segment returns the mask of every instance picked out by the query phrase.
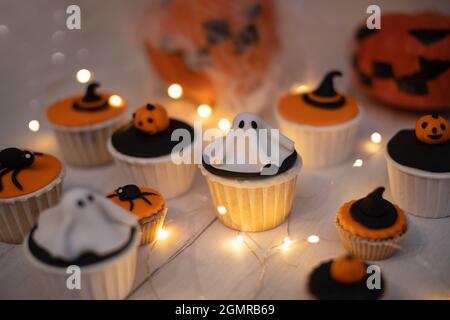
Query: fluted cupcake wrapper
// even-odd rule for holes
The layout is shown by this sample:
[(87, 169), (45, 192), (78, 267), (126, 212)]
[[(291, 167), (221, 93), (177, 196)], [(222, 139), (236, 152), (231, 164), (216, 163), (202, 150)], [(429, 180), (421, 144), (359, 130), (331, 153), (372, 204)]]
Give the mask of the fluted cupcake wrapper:
[(18, 244), (22, 243), (27, 234), (37, 222), (38, 220), (39, 213), (46, 209), (55, 205), (59, 202), (62, 194), (62, 184), (65, 172), (63, 168), (59, 177), (57, 178), (45, 187), (31, 194), (9, 199), (0, 199), (0, 242), (3, 242), (13, 244)]
[(137, 255), (137, 250), (140, 239), (140, 232), (136, 232), (135, 236), (132, 242), (125, 251), (110, 259), (95, 265), (84, 267), (80, 267), (80, 289), (69, 289), (68, 283), (73, 283), (69, 278), (72, 274), (65, 268), (55, 267), (47, 265), (36, 259), (29, 250), (28, 245), (28, 238), (26, 238), (24, 246), (25, 256), (29, 260), (41, 282), (42, 287), (50, 299), (61, 300), (117, 300), (126, 298), (131, 291), (133, 287), (136, 269)]
[(281, 132), (295, 142), (296, 148), (301, 154), (305, 165), (312, 167), (325, 167), (337, 164), (347, 159), (350, 155), (355, 145), (357, 134), (359, 128), (361, 117), (361, 110), (355, 119), (342, 124), (330, 126), (313, 126), (296, 124), (283, 118), (281, 115), (277, 114), (277, 118)]
[(167, 213), (167, 208), (164, 209), (148, 218), (140, 219), (139, 223), (141, 227), (141, 240), (140, 245), (145, 245), (149, 244), (152, 245), (156, 241), (159, 231), (162, 227)]
[(386, 153), (389, 181), (391, 194), (398, 205), (407, 212), (420, 217), (429, 218), (441, 218), (450, 216), (450, 173), (433, 173), (402, 166), (396, 162)]
[(398, 250), (406, 232), (406, 231), (399, 235), (388, 239), (378, 240), (373, 240), (360, 237), (352, 234), (341, 227), (337, 221), (335, 221), (336, 228), (346, 250), (352, 254), (364, 260), (383, 260), (388, 258), (395, 254)]
[(113, 156), (116, 163), (120, 168), (124, 175), (137, 185), (149, 187), (156, 189), (167, 199), (176, 197), (187, 191), (192, 185), (194, 181), (196, 168), (194, 164), (175, 164), (169, 155), (150, 159), (132, 157), (121, 154), (112, 146), (111, 141), (108, 142), (108, 150)]
[(54, 126), (55, 135), (64, 160), (69, 164), (75, 166), (88, 167), (104, 165), (112, 162), (113, 160), (107, 149), (107, 141), (116, 130), (124, 124), (124, 120), (122, 116), (103, 123), (95, 125), (78, 128), (66, 128), (58, 126)]
[(291, 211), (295, 194), (296, 185), (299, 168), (299, 162), (295, 167), (288, 171), (272, 178), (267, 178), (266, 182), (258, 181), (254, 182), (250, 181), (246, 181), (242, 184), (237, 181), (213, 175), (201, 167), (202, 173), (205, 175), (216, 211), (218, 217), (221, 222), (228, 227), (236, 230), (250, 232), (256, 232), (268, 230), (276, 227), (283, 223)]

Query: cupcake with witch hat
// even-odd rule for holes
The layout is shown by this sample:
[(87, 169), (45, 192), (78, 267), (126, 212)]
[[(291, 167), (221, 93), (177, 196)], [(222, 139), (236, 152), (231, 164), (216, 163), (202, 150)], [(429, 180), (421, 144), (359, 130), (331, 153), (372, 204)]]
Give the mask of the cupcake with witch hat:
[(124, 123), (123, 117), (126, 106), (125, 101), (119, 96), (115, 94), (98, 91), (99, 83), (94, 82), (87, 86), (85, 94), (72, 96), (58, 101), (50, 106), (47, 110), (47, 117), (54, 130), (61, 152), (65, 161), (71, 165), (87, 167), (102, 165), (112, 162), (112, 158), (106, 147), (107, 141), (114, 131)]
[(280, 99), (276, 111), (276, 115), (281, 131), (295, 141), (296, 149), (301, 152), (305, 165), (316, 167), (323, 167), (335, 165), (347, 159), (351, 153), (354, 145), (361, 118), (361, 112), (355, 100), (350, 96), (341, 94), (335, 91), (333, 79), (338, 76), (343, 76), (340, 71), (330, 71), (325, 77), (317, 89), (312, 92), (299, 94), (291, 93), (284, 96)]
[(336, 227), (341, 238), (344, 242), (344, 246), (349, 252), (358, 257), (365, 260), (380, 260), (385, 259), (391, 256), (397, 251), (399, 244), (407, 230), (407, 221), (404, 211), (396, 205), (383, 198), (385, 188), (379, 187), (365, 197), (358, 200), (352, 200), (344, 204), (339, 210), (336, 217)]

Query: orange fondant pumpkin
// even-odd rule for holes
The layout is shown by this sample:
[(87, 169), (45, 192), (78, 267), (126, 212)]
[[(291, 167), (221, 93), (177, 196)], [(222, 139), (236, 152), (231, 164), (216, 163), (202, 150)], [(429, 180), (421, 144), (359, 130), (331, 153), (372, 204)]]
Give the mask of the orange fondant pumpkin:
[(218, 94), (244, 94), (259, 86), (270, 66), (270, 62), (278, 48), (272, 0), (172, 0), (156, 2), (146, 18), (146, 34), (145, 47), (154, 69), (166, 84), (177, 83), (182, 84), (184, 95), (203, 103), (213, 103), (219, 99)]
[(442, 117), (437, 114), (431, 115), (426, 115), (420, 118), (417, 122), (415, 131), (417, 139), (424, 143), (429, 144), (439, 144), (447, 142), (450, 138), (450, 127), (448, 122)]
[(363, 91), (385, 104), (409, 110), (439, 110), (450, 109), (450, 16), (439, 15), (430, 13), (424, 13), (416, 15), (392, 14), (381, 16), (381, 30), (369, 30), (364, 23), (358, 31), (355, 38), (356, 43), (353, 61), (355, 79)]
[(168, 128), (170, 121), (166, 110), (160, 105), (147, 104), (147, 105), (140, 107), (133, 115), (133, 121), (134, 127), (143, 132), (149, 134), (155, 134), (159, 132), (163, 131)]
[(346, 255), (337, 258), (332, 262), (330, 270), (330, 274), (333, 279), (341, 283), (345, 284), (349, 284), (356, 283), (360, 281), (365, 277), (366, 273), (366, 264), (360, 259), (350, 255)]

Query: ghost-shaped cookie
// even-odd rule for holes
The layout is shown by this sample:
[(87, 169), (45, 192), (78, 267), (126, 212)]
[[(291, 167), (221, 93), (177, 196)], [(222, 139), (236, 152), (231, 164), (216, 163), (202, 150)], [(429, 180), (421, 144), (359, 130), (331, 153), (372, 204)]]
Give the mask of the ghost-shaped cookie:
[(79, 188), (68, 191), (63, 197), (61, 202), (56, 206), (42, 212), (39, 217), (38, 226), (33, 235), (35, 242), (41, 247), (47, 250), (52, 257), (62, 259), (66, 261), (73, 261), (85, 253), (94, 253), (99, 256), (107, 255), (120, 249), (130, 240), (131, 230), (137, 226), (137, 221), (135, 217), (103, 196), (88, 190)]
[(233, 121), (232, 127), (224, 137), (217, 138), (205, 148), (203, 155), (204, 162), (216, 169), (235, 173), (239, 173), (253, 175), (273, 175), (277, 173), (279, 168), (288, 157), (295, 153), (295, 147), (294, 142), (282, 134), (279, 130), (272, 127), (256, 114), (248, 112), (244, 112), (237, 115)]

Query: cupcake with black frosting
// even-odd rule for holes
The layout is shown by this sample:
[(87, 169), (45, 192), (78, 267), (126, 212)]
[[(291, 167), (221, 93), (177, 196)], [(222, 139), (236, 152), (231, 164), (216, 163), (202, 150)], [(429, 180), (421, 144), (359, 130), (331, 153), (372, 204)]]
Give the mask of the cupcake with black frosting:
[(283, 223), (291, 210), (294, 199), (297, 177), (302, 165), (302, 160), (294, 147), (294, 142), (269, 126), (265, 121), (255, 114), (251, 113), (240, 113), (235, 118), (231, 128), (226, 136), (215, 139), (204, 149), (201, 170), (207, 181), (215, 208), (220, 221), (229, 227), (236, 230), (253, 232), (271, 229)]
[[(108, 144), (108, 150), (113, 156), (117, 164), (131, 181), (137, 185), (146, 186), (151, 186), (160, 191), (167, 198), (173, 198), (187, 191), (191, 186), (195, 177), (195, 166), (190, 156), (188, 164), (184, 159), (184, 155), (191, 155), (194, 139), (194, 130), (192, 126), (180, 120), (169, 118), (166, 110), (162, 105), (149, 103), (136, 110), (131, 121), (114, 132)], [(172, 134), (176, 131), (184, 134), (181, 142), (172, 140)], [(172, 158), (173, 151), (180, 155), (179, 162)]]
[(417, 121), (415, 129), (400, 130), (388, 143), (386, 155), (391, 192), (397, 203), (409, 213), (426, 218), (440, 218), (450, 216), (450, 126), (446, 119), (438, 114), (424, 115)]
[(131, 184), (127, 185), (121, 186), (107, 195), (107, 198), (111, 199), (113, 202), (129, 212), (137, 218), (141, 229), (141, 245), (153, 244), (157, 240), (157, 235), (163, 225), (167, 210), (163, 196), (156, 190), (151, 188), (141, 187)]
[(321, 264), (313, 270), (309, 278), (308, 287), (310, 292), (316, 299), (323, 300), (377, 300), (381, 298), (384, 292), (385, 281), (381, 276), (380, 288), (375, 288), (369, 289), (367, 282), (369, 275), (367, 272), (368, 265), (360, 259), (351, 255), (346, 255), (325, 262)]
[(95, 166), (107, 164), (112, 162), (112, 158), (107, 150), (106, 145), (108, 139), (113, 132), (124, 123), (123, 115), (126, 108), (126, 103), (119, 95), (110, 93), (99, 92), (99, 83), (94, 82), (88, 85), (84, 94), (72, 96), (61, 100), (51, 105), (47, 111), (47, 117), (54, 130), (61, 151), (64, 159), (67, 163), (77, 166)]
[(344, 204), (339, 210), (336, 217), (336, 227), (345, 247), (349, 252), (358, 257), (365, 260), (380, 260), (385, 259), (393, 255), (398, 249), (400, 243), (407, 230), (407, 222), (406, 217), (402, 209), (396, 205), (383, 198), (384, 188), (379, 187), (365, 197), (358, 200), (352, 200)]
[[(47, 289), (49, 297), (55, 299), (123, 299), (128, 295), (133, 286), (136, 265), (137, 249), (140, 238), (140, 231), (136, 218), (103, 196), (84, 189), (73, 189), (65, 194), (60, 204), (42, 212), (37, 223), (25, 240), (24, 247), (26, 257), (42, 279), (42, 286)], [(69, 266), (76, 266), (80, 268), (80, 287), (76, 291), (68, 288), (68, 276), (67, 271)]]
[(348, 158), (354, 146), (361, 117), (361, 112), (356, 102), (351, 96), (341, 94), (334, 89), (334, 78), (343, 74), (339, 71), (330, 71), (324, 78), (319, 86), (312, 92), (298, 94), (292, 93), (285, 95), (280, 99), (276, 111), (276, 115), (281, 131), (295, 141), (296, 148), (301, 152), (305, 165), (315, 167), (323, 167), (335, 165)]

